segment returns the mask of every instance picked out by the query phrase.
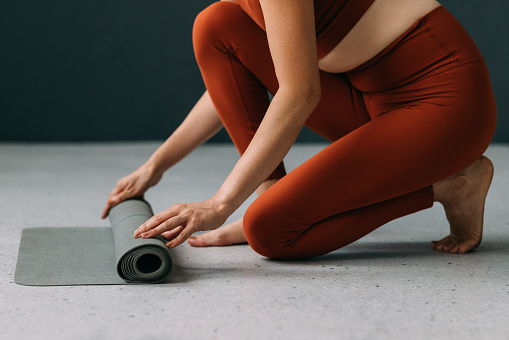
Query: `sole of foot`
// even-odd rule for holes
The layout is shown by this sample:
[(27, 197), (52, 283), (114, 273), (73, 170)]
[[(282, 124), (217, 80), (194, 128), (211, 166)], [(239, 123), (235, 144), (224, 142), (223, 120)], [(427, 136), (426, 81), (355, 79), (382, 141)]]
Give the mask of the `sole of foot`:
[(459, 173), (441, 181), (441, 190), (447, 193), (445, 199), (439, 202), (443, 204), (447, 219), (450, 225), (450, 235), (438, 241), (432, 241), (431, 245), (435, 250), (451, 253), (462, 254), (470, 252), (477, 248), (481, 242), (483, 231), (483, 223), (484, 209), (486, 197), (493, 178), (494, 168), (492, 163), (487, 157), (483, 156)]

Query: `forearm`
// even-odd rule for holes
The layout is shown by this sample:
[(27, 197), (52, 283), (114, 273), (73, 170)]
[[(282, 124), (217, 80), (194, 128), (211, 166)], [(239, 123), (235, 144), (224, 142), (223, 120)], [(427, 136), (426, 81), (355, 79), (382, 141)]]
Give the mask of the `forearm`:
[(175, 131), (171, 135), (153, 154), (149, 159), (146, 164), (156, 172), (162, 173), (180, 161), (192, 151), (209, 139), (221, 129), (223, 125), (216, 111), (207, 90), (198, 101), (185, 119)]
[(272, 101), (266, 114), (256, 133), (247, 149), (221, 187), (215, 197), (222, 203), (224, 209), (231, 215), (266, 179), (283, 159), (290, 149), (309, 115), (317, 105), (319, 95), (313, 92), (293, 93), (286, 93), (280, 89)]

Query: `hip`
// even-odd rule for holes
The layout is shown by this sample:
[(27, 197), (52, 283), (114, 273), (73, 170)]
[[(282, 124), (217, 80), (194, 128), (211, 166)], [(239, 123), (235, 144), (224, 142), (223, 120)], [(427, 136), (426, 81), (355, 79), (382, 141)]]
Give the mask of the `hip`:
[[(346, 73), (352, 84), (361, 91), (366, 93), (389, 91), (429, 77), (438, 76), (466, 64), (475, 63), (481, 68), (485, 68), (484, 60), (476, 45), (463, 27), (444, 7), (439, 6), (418, 21), (404, 33), (374, 57)], [(457, 72), (463, 72), (459, 68)]]

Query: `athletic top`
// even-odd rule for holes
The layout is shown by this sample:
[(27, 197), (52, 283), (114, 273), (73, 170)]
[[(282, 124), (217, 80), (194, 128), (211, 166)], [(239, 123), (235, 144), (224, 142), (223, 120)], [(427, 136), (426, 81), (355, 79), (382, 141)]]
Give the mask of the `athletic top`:
[[(349, 32), (372, 4), (375, 0), (314, 0), (315, 24), (317, 39), (318, 58), (320, 59), (329, 53)], [(235, 0), (241, 7), (261, 28), (265, 30), (265, 25), (261, 6), (258, 0)]]

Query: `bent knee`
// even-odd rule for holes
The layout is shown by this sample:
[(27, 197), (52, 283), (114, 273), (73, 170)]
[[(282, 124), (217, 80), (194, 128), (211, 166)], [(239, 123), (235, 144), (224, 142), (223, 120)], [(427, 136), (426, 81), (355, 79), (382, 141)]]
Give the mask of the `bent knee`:
[(243, 224), (245, 235), (248, 242), (252, 249), (259, 254), (268, 258), (286, 260), (300, 258), (294, 252), (294, 247), (300, 235), (295, 233), (287, 232), (288, 227), (288, 223), (283, 220), (281, 214), (278, 213), (277, 205), (272, 204), (260, 199), (258, 199), (251, 204), (244, 215)]
[(226, 37), (230, 31), (235, 29), (234, 22), (234, 18), (240, 15), (246, 15), (237, 3), (230, 1), (219, 1), (210, 5), (200, 12), (195, 19), (193, 27), (193, 45), (198, 58), (203, 47), (206, 46), (216, 45)]

